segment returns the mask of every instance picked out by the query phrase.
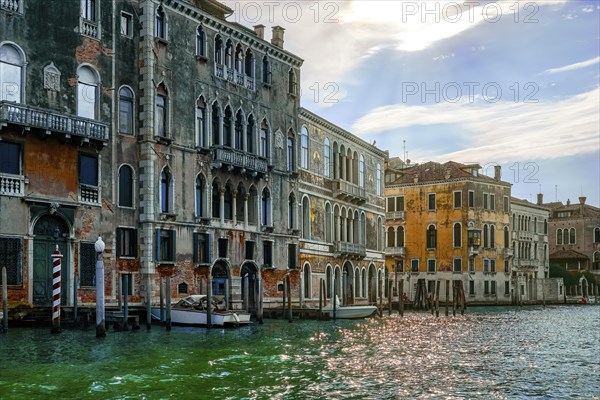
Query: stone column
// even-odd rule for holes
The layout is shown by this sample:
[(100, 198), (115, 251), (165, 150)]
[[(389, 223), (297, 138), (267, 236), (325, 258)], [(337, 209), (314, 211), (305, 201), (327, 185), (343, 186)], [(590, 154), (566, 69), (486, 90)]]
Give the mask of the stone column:
[(247, 230), (249, 221), (248, 220), (248, 201), (249, 195), (247, 192), (244, 196), (244, 229)]
[(236, 190), (233, 191), (232, 202), (232, 217), (234, 224), (237, 222), (237, 195), (238, 191)]
[(225, 221), (225, 199), (224, 201), (225, 188), (221, 188), (220, 191), (220, 217), (221, 225), (224, 225)]

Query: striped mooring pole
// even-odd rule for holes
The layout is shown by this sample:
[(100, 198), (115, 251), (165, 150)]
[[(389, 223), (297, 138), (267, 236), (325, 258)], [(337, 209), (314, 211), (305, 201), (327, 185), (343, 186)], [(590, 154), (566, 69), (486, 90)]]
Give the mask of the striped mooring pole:
[(52, 326), (51, 333), (60, 333), (60, 311), (61, 298), (60, 300), (61, 292), (61, 266), (62, 268), (61, 260), (63, 256), (60, 252), (57, 244), (55, 250), (51, 256), (53, 263), (52, 298), (53, 302), (52, 315)]

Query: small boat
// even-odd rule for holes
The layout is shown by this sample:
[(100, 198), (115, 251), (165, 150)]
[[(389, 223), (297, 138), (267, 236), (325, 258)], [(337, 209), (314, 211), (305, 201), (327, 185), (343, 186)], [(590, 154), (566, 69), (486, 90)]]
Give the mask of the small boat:
[[(335, 300), (336, 307), (335, 311), (336, 315), (336, 319), (355, 319), (366, 318), (371, 316), (376, 313), (378, 307), (374, 306), (340, 306), (339, 298), (336, 295)], [(330, 317), (333, 317), (333, 310), (332, 306), (328, 306), (323, 309), (330, 312)]]
[[(206, 295), (190, 295), (171, 305), (171, 321), (174, 324), (187, 325), (207, 325), (207, 306), (208, 300)], [(213, 326), (237, 326), (251, 323), (250, 318), (250, 314), (245, 312), (238, 312), (224, 309), (224, 302), (213, 296), (211, 308), (211, 320)], [(160, 307), (152, 307), (151, 310), (152, 317), (156, 320), (160, 320)]]

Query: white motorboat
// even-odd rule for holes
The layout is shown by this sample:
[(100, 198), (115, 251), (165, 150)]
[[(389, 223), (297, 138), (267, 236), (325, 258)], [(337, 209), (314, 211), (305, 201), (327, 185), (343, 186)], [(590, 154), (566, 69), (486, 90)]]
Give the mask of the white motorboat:
[[(339, 306), (339, 299), (336, 295), (335, 300), (336, 307), (335, 311), (336, 315), (336, 319), (357, 319), (369, 317), (377, 312), (377, 307), (365, 305), (361, 306)], [(325, 311), (329, 311), (331, 319), (333, 316), (333, 309), (331, 305), (324, 308)]]
[[(187, 325), (207, 325), (207, 295), (192, 295), (181, 299), (176, 303), (172, 304), (171, 309), (171, 322), (174, 324)], [(220, 302), (213, 298), (212, 305), (211, 320), (213, 326), (236, 326), (250, 323), (250, 314), (245, 312), (240, 312), (223, 309), (223, 302)], [(160, 307), (152, 307), (151, 310), (152, 317), (156, 320), (160, 320)]]

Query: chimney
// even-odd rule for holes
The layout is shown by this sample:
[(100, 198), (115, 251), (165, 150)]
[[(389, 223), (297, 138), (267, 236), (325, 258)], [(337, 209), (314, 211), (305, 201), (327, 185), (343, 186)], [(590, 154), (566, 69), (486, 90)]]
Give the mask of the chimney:
[(264, 39), (264, 32), (265, 26), (261, 24), (253, 26), (254, 30), (254, 31), (258, 38), (263, 39)]
[(419, 178), (418, 174), (415, 174), (413, 179), (414, 183), (418, 183), (419, 179)]
[(543, 195), (544, 194), (540, 193), (538, 194), (537, 195), (537, 204), (539, 205), (543, 205)]
[(498, 181), (502, 180), (501, 179), (501, 166), (497, 165), (495, 166), (494, 167), (494, 179)]
[(276, 26), (272, 27), (272, 35), (271, 44), (280, 48), (283, 49), (284, 41), (284, 31), (285, 29), (279, 26)]
[(570, 199), (567, 199), (566, 205), (569, 206), (570, 206), (571, 202), (570, 203)]
[(586, 197), (582, 196), (579, 197), (579, 202), (581, 205), (585, 205), (586, 199)]

